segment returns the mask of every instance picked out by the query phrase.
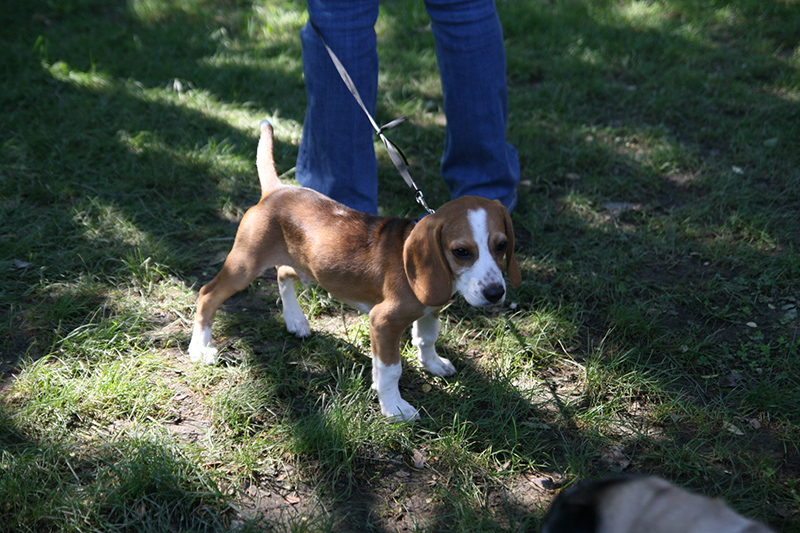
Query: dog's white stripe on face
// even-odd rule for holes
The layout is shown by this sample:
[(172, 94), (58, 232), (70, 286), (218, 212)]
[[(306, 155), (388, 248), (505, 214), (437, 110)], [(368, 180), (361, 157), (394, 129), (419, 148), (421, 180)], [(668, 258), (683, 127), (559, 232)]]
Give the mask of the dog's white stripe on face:
[(489, 234), (487, 214), (484, 209), (468, 210), (467, 217), (472, 232), (472, 236), (477, 248), (477, 258), (472, 265), (456, 273), (456, 278), (454, 284), (455, 291), (460, 292), (469, 303), (474, 306), (483, 306), (495, 303), (502, 303), (504, 296), (494, 302), (490, 301), (485, 294), (486, 289), (492, 287), (501, 287), (504, 291), (505, 285), (502, 273), (489, 247)]

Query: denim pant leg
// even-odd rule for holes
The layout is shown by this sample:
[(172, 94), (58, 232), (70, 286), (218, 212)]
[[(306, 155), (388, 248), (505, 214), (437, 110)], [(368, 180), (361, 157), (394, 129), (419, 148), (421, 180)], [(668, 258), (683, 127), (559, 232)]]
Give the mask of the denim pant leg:
[(511, 210), (515, 206), (520, 176), (520, 167), (516, 149), (506, 142), (507, 106), (507, 86), (503, 35), (494, 0), (425, 0), (426, 8), (431, 18), (438, 64), (443, 88), (445, 113), (447, 122), (445, 147), (442, 159), (442, 174), (453, 198), (465, 195), (475, 195), (499, 200)]
[[(306, 84), (307, 108), (296, 168), (296, 177), (300, 184), (320, 192), (355, 209), (373, 214), (377, 213), (377, 164), (373, 141), (373, 130), (367, 118), (341, 79), (319, 37), (308, 23), (301, 31), (302, 55)], [(374, 28), (379, 10), (379, 0), (308, 0), (308, 13), (353, 80), (367, 108), (374, 115), (377, 98), (378, 68), (377, 42)]]

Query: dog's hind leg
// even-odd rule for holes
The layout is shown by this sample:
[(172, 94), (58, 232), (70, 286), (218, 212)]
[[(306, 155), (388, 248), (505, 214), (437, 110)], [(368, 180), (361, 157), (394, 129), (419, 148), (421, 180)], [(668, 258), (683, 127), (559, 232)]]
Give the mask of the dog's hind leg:
[(235, 243), (234, 248), (228, 256), (221, 270), (213, 280), (201, 288), (197, 303), (193, 332), (188, 351), (192, 362), (202, 362), (208, 364), (217, 364), (217, 349), (213, 347), (212, 338), (212, 327), (215, 314), (224, 301), (234, 294), (244, 289), (259, 275), (263, 272), (264, 268), (248, 258), (247, 254), (239, 253)]
[(309, 324), (298, 302), (295, 287), (295, 282), (300, 280), (299, 276), (293, 268), (283, 265), (277, 267), (278, 287), (283, 309), (283, 316), (287, 330), (300, 338), (304, 338), (309, 336), (311, 332)]

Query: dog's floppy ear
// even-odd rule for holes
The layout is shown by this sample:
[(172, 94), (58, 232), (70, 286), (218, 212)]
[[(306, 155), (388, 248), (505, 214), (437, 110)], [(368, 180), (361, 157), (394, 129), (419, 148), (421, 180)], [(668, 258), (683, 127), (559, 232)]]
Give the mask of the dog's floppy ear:
[(515, 242), (515, 238), (514, 231), (510, 215), (507, 209), (496, 199), (497, 206), (502, 212), (504, 217), (505, 233), (508, 240), (508, 244), (506, 252), (506, 269), (510, 284), (514, 287), (521, 285), (521, 274), (514, 254)]
[(441, 237), (443, 222), (434, 214), (422, 218), (412, 230), (404, 245), (403, 258), (406, 275), (413, 292), (420, 302), (429, 307), (438, 307), (448, 302), (452, 294), (451, 272), (447, 263), (442, 246)]

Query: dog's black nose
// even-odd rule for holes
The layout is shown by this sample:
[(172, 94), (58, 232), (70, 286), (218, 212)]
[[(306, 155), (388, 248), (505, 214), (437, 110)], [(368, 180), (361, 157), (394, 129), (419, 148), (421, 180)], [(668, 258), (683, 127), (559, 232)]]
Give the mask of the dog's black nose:
[(504, 295), (505, 291), (504, 287), (500, 284), (492, 284), (485, 288), (483, 292), (484, 297), (491, 303), (495, 303), (499, 301)]

